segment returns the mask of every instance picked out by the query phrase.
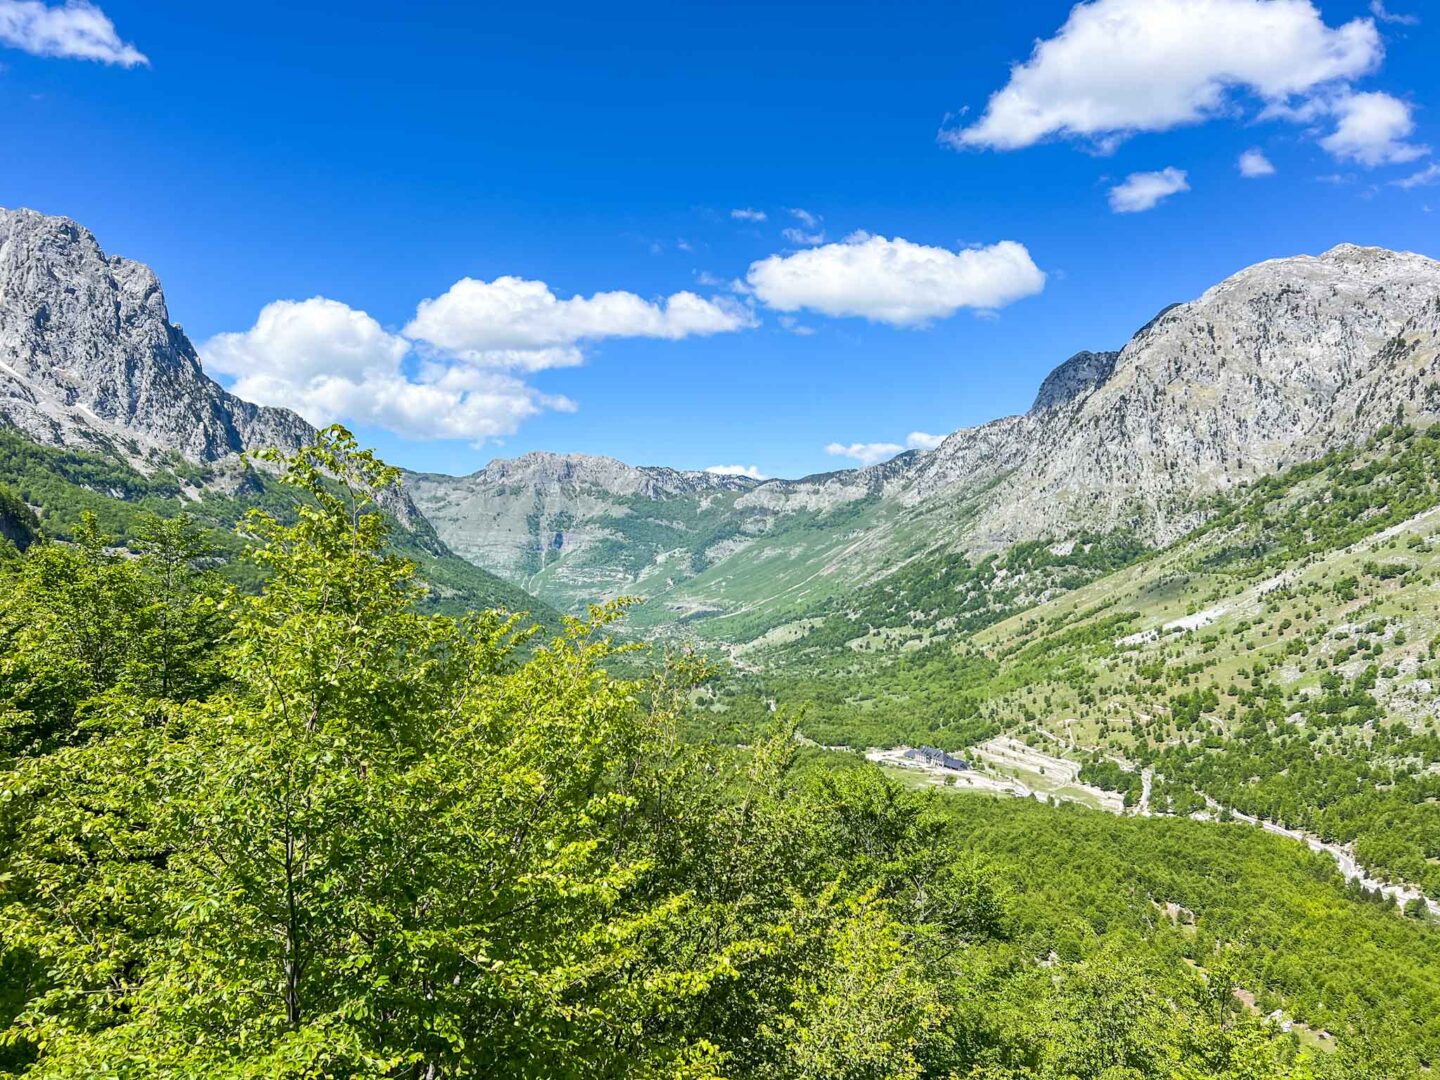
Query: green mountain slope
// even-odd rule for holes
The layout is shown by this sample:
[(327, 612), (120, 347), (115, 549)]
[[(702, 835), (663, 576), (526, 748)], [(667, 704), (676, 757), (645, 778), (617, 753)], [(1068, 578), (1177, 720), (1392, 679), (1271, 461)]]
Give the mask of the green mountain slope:
[[(254, 569), (237, 558), (244, 547), (233, 528), (249, 508), (260, 506), (284, 516), (294, 497), (262, 473), (231, 459), (206, 467), (175, 457), (166, 466), (146, 475), (122, 460), (94, 453), (40, 446), (14, 431), (0, 430), (0, 486), (14, 492), (21, 505), (35, 508), (40, 526), (53, 538), (67, 540), (84, 512), (94, 513), (102, 530), (122, 544), (131, 539), (141, 515), (149, 512), (166, 518), (185, 511), (202, 526), (215, 552), (226, 561), (225, 573), (236, 581), (253, 583)], [(471, 564), (450, 551), (423, 518), (413, 518), (406, 526), (397, 522), (392, 541), (396, 550), (415, 561), (430, 591), (434, 608), (447, 611), (492, 608), (526, 612), (547, 628), (559, 625), (555, 611), (523, 590)]]
[[(902, 589), (862, 590), (846, 607), (742, 656), (758, 672), (709, 700), (718, 719), (737, 724), (763, 712), (768, 699), (808, 702), (805, 732), (820, 741), (879, 746), (926, 740), (954, 749), (1003, 731), (1085, 767), (1087, 780), (1137, 796), (1143, 768), (1155, 774), (1148, 810), (1181, 814), (1238, 811), (1345, 846), (1371, 871), (1440, 897), (1440, 460), (1440, 430), (1388, 429), (1371, 442), (1257, 483), (1208, 508), (1209, 524), (1171, 546), (1031, 606), (1003, 587), (1018, 553), (977, 567), (948, 565)], [(1077, 579), (1136, 554), (1125, 541), (1103, 537), (1042, 565), (1022, 565), (1014, 580), (1055, 583), (1071, 559)]]

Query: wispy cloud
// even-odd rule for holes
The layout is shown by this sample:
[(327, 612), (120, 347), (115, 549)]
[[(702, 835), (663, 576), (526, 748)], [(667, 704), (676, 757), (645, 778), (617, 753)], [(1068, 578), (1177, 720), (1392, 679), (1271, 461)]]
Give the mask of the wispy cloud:
[(69, 0), (61, 6), (49, 6), (39, 0), (0, 0), (0, 43), (37, 56), (87, 60), (125, 67), (149, 65), (149, 59), (133, 45), (122, 40), (112, 22), (99, 7), (85, 0)]
[(782, 230), (782, 236), (790, 243), (796, 246), (812, 246), (824, 243), (826, 239), (826, 233), (822, 226), (822, 218), (802, 208), (787, 208), (789, 212), (798, 224)]
[(1136, 213), (1150, 210), (1172, 195), (1190, 190), (1186, 172), (1173, 167), (1168, 167), (1160, 171), (1133, 173), (1120, 184), (1110, 189), (1108, 202), (1114, 213)]
[(1383, 23), (1408, 26), (1414, 26), (1419, 24), (1421, 20), (1418, 16), (1411, 14), (1392, 13), (1388, 10), (1383, 0), (1371, 0), (1369, 7), (1371, 14), (1378, 20)]
[(1440, 183), (1440, 164), (1432, 164), (1416, 173), (1391, 182), (1394, 186), (1408, 190)]
[(906, 449), (902, 445), (888, 442), (856, 443), (845, 444), (833, 442), (825, 446), (826, 453), (833, 456), (847, 457), (868, 466), (890, 458)]
[(735, 220), (754, 223), (765, 222), (768, 215), (762, 210), (751, 208), (738, 208), (730, 210), (730, 217)]

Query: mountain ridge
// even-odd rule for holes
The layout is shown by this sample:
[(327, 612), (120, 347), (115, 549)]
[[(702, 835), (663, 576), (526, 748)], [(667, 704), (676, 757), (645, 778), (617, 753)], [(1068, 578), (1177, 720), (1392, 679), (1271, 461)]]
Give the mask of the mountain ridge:
[[(414, 492), (447, 542), (502, 576), (521, 574), (563, 606), (627, 588), (660, 598), (676, 618), (770, 603), (757, 581), (737, 605), (737, 581), (755, 577), (757, 559), (770, 570), (791, 566), (786, 603), (869, 581), (917, 552), (944, 548), (981, 555), (1024, 541), (1088, 532), (1131, 531), (1153, 546), (1169, 542), (1201, 521), (1207, 499), (1249, 480), (1360, 441), (1394, 419), (1426, 424), (1440, 416), (1440, 263), (1418, 254), (1343, 243), (1323, 253), (1268, 260), (1239, 271), (1190, 301), (1162, 309), (1120, 351), (1076, 353), (1046, 376), (1029, 411), (951, 433), (932, 451), (913, 451), (865, 468), (759, 482), (708, 500), (692, 491), (650, 491), (652, 505), (631, 505), (634, 489), (607, 491), (599, 484), (570, 500), (496, 482), (517, 477), (501, 459), (462, 481), (431, 475)], [(653, 533), (644, 552), (616, 560), (613, 543), (634, 544), (642, 532)], [(647, 531), (638, 520), (644, 515), (679, 527)], [(813, 535), (829, 521), (835, 526), (827, 543)], [(865, 544), (844, 541), (868, 530)], [(803, 521), (806, 531), (798, 542), (793, 526)]]

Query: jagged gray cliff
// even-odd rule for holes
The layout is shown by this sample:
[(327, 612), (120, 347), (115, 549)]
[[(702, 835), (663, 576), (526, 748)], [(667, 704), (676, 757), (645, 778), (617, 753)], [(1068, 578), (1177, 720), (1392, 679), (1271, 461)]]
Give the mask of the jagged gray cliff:
[(170, 319), (160, 281), (147, 265), (106, 254), (90, 232), (71, 220), (26, 210), (0, 210), (0, 425), (16, 428), (42, 444), (114, 452), (141, 466), (176, 453), (195, 463), (213, 462), (238, 452), (272, 445), (289, 451), (311, 440), (313, 428), (290, 410), (256, 406), (229, 393), (204, 374), (193, 345)]
[(1256, 264), (1212, 288), (1195, 301), (1174, 306), (1144, 328), (1118, 355), (1109, 376), (1058, 406), (952, 436), (908, 476), (898, 497), (917, 503), (1004, 470), (1005, 486), (984, 505), (970, 534), (980, 542), (1001, 543), (1073, 524), (1099, 528), (1132, 527), (1149, 540), (1166, 542), (1195, 524), (1195, 499), (1365, 439), (1385, 424), (1400, 421), (1428, 424), (1440, 415), (1437, 357), (1440, 345), (1440, 263), (1419, 255), (1344, 244), (1317, 257), (1288, 258)]
[(1030, 411), (1038, 413), (1063, 406), (1107, 381), (1112, 374), (1120, 354), (1116, 352), (1097, 352), (1083, 351), (1073, 356), (1051, 372), (1042, 383)]

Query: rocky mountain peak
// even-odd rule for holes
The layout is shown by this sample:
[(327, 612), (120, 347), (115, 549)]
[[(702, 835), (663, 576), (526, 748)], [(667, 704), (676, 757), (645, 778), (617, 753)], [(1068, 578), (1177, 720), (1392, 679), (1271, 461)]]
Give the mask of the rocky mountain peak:
[(1105, 382), (1113, 372), (1119, 351), (1099, 352), (1083, 351), (1074, 355), (1051, 372), (1042, 383), (1030, 412), (1045, 411), (1067, 403)]
[(311, 439), (314, 429), (289, 410), (258, 407), (233, 396), (204, 374), (192, 343), (171, 321), (160, 281), (147, 265), (106, 254), (92, 233), (72, 220), (25, 210), (0, 210), (0, 425), (10, 426), (47, 445), (74, 446), (116, 452), (136, 463), (146, 463), (177, 452), (195, 463), (214, 461), (236, 452), (271, 445), (292, 449)]
[[(1397, 259), (1406, 259), (1425, 258), (1408, 252), (1399, 252), (1377, 246), (1369, 246), (1350, 243), (1340, 243), (1324, 252), (1318, 257), (1321, 261), (1340, 263), (1375, 263)], [(1289, 260), (1277, 260), (1283, 262)]]

